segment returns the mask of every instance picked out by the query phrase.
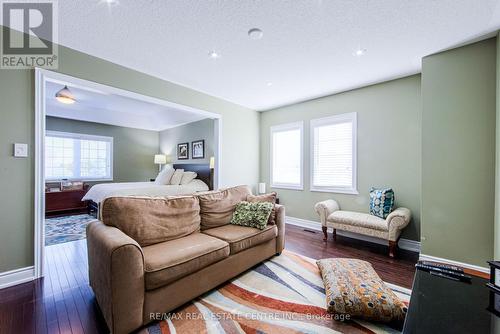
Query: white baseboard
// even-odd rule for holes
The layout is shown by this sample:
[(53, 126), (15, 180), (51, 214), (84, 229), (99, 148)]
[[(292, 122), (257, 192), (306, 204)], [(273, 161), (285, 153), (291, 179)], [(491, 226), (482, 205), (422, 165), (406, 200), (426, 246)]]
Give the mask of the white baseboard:
[[(286, 223), (316, 231), (322, 231), (322, 227), (320, 223), (314, 221), (293, 217), (286, 216)], [(346, 231), (337, 230), (337, 234), (343, 236), (356, 239), (379, 244), (387, 245), (387, 241), (377, 238), (363, 235)], [(403, 249), (419, 253), (420, 251), (420, 242), (412, 240), (400, 238), (398, 245), (401, 249)]]
[(431, 255), (420, 254), (419, 259), (419, 260), (428, 261), (438, 262), (453, 265), (460, 267), (477, 271), (484, 273), (490, 274), (490, 269), (488, 268), (470, 264), (457, 261), (438, 257), (430, 256)]
[(34, 279), (34, 266), (29, 267), (21, 268), (1, 273), (0, 274), (0, 289), (6, 288), (15, 285), (31, 281)]

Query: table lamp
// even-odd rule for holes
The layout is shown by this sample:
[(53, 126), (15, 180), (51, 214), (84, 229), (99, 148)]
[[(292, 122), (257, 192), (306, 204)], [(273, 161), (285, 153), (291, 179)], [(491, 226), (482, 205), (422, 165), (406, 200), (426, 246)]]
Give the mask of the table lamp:
[(162, 165), (166, 164), (167, 163), (167, 159), (166, 155), (160, 154), (156, 154), (154, 157), (154, 163), (159, 165), (159, 171), (161, 171)]

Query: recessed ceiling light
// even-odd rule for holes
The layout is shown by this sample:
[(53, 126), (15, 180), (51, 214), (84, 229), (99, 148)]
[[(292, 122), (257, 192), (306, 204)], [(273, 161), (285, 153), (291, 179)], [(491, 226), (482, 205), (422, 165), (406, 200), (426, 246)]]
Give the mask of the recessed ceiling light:
[(209, 57), (213, 59), (217, 59), (220, 58), (220, 54), (213, 50), (211, 52), (210, 50), (208, 54), (209, 56)]
[(110, 6), (118, 5), (119, 3), (119, 1), (117, 0), (103, 0), (104, 2)]
[(261, 29), (257, 28), (253, 28), (248, 31), (248, 35), (251, 39), (256, 40), (258, 40), (262, 38), (263, 36), (263, 31)]
[(353, 52), (353, 55), (359, 57), (365, 55), (367, 50), (362, 48), (359, 48)]
[(273, 85), (273, 83), (272, 82), (268, 82), (265, 84), (269, 87)]

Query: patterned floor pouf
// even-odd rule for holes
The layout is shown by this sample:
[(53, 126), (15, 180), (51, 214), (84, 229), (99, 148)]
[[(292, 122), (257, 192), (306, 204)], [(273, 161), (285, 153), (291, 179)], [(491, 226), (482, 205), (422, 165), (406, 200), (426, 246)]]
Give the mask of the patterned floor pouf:
[(402, 325), (407, 311), (407, 307), (396, 295), (391, 289), (387, 287), (374, 270), (370, 263), (357, 259), (331, 258), (317, 261), (325, 286), (327, 309), (330, 314), (347, 315), (351, 317), (380, 322), (397, 324)]

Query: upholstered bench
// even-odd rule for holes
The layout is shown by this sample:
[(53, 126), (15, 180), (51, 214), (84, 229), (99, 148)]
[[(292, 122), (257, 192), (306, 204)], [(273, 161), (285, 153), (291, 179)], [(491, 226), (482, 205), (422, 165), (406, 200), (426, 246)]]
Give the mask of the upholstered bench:
[(320, 217), (325, 242), (327, 239), (327, 231), (328, 227), (332, 227), (334, 240), (336, 239), (336, 230), (348, 231), (382, 239), (388, 241), (389, 249), (389, 256), (394, 258), (397, 247), (397, 243), (403, 229), (409, 224), (411, 217), (411, 213), (409, 209), (401, 207), (394, 210), (384, 219), (365, 213), (340, 210), (339, 204), (334, 199), (324, 201), (320, 202), (315, 205), (315, 209)]

